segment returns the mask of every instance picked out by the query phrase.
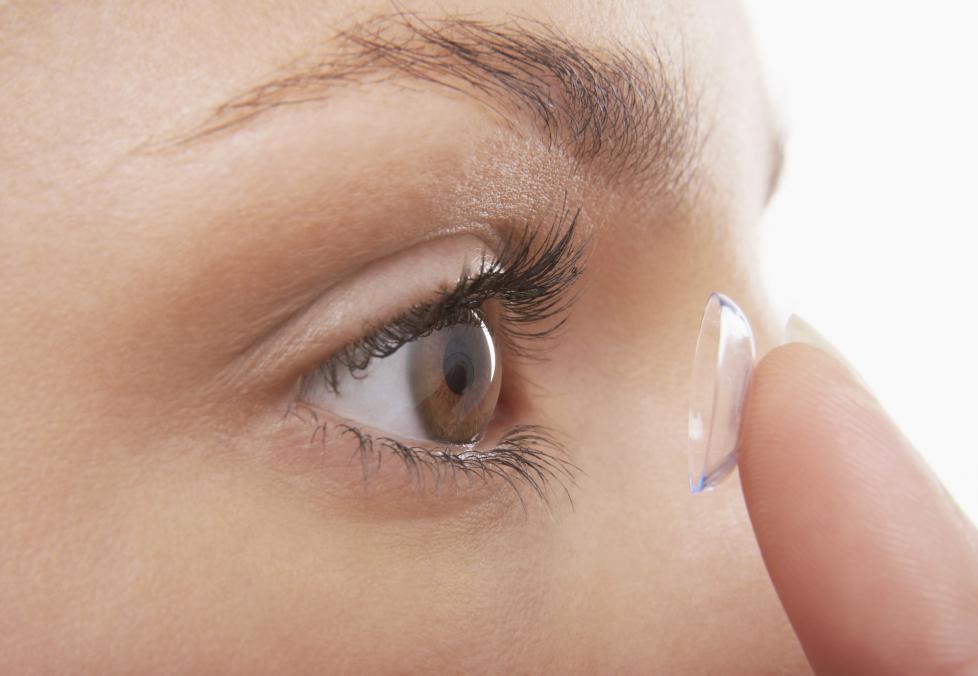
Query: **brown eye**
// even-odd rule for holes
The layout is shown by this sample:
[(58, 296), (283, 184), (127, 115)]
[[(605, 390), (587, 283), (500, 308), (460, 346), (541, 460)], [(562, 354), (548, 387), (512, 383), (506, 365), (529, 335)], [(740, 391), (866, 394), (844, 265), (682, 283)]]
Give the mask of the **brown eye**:
[(336, 369), (335, 382), (329, 383), (318, 370), (307, 375), (301, 382), (301, 396), (307, 403), (324, 408), (353, 421), (367, 423), (379, 433), (396, 435), (408, 441), (468, 444), (478, 440), (493, 416), (500, 390), (501, 367), (490, 331), (480, 314), (472, 312), (463, 320), (406, 343), (389, 356), (371, 359), (367, 367), (354, 373), (348, 370)]
[(418, 340), (412, 355), (411, 380), (419, 417), (427, 435), (434, 440), (450, 443), (469, 443), (477, 440), (490, 420), (496, 405), (500, 387), (501, 375), (493, 341), (485, 322), (473, 314), (471, 321), (448, 326)]

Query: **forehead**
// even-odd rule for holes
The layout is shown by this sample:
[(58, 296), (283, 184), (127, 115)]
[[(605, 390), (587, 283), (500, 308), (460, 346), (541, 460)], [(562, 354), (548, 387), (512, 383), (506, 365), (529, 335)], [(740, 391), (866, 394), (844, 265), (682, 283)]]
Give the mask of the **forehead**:
[[(14, 221), (33, 222), (38, 226), (18, 235), (24, 242), (63, 241), (65, 223), (103, 236), (138, 222), (141, 233), (167, 222), (186, 236), (197, 236), (205, 215), (219, 200), (201, 193), (201, 186), (222, 182), (243, 185), (251, 176), (263, 183), (273, 150), (295, 141), (283, 169), (321, 172), (296, 196), (280, 185), (280, 197), (296, 203), (318, 191), (345, 162), (374, 163), (398, 160), (406, 181), (413, 148), (424, 148), (429, 157), (441, 143), (446, 155), (464, 153), (464, 146), (485, 148), (486, 124), (416, 87), (409, 106), (404, 92), (376, 95), (372, 105), (332, 106), (270, 139), (225, 140), (223, 150), (182, 160), (131, 161), (133, 153), (156, 142), (183, 136), (296, 62), (327, 58), (344, 44), (337, 37), (378, 17), (408, 13), (433, 27), (423, 53), (445, 20), (472, 20), (494, 29), (520, 26), (530, 31), (520, 47), (533, 46), (534, 35), (555, 36), (599, 55), (629, 53), (654, 65), (689, 92), (704, 117), (693, 132), (712, 146), (697, 152), (712, 172), (728, 179), (730, 195), (754, 192), (761, 163), (745, 164), (745, 158), (764, 155), (770, 140), (742, 17), (733, 2), (497, 2), (489, 3), (289, 2), (154, 3), (134, 9), (126, 3), (12, 3), (0, 7), (0, 71), (3, 75), (0, 177)], [(550, 168), (549, 159), (527, 162), (529, 154), (511, 145), (470, 173), (480, 201), (506, 190), (505, 204), (517, 204)], [(566, 59), (550, 71), (568, 92), (607, 90), (589, 68), (568, 68)], [(481, 188), (506, 157), (516, 158), (503, 171), (515, 184), (489, 191)], [(238, 151), (250, 147), (267, 157), (242, 162)], [(566, 177), (536, 191), (565, 192)], [(537, 80), (536, 72), (516, 63), (526, 82)], [(255, 191), (227, 187), (223, 197)], [(388, 194), (393, 173), (379, 190)], [(658, 100), (646, 101), (648, 110), (656, 111)], [(532, 87), (525, 92), (530, 100), (538, 95)], [(645, 133), (639, 141), (654, 140), (655, 134)], [(306, 141), (315, 134), (315, 149)]]
[[(192, 4), (154, 3), (135, 10), (126, 3), (11, 3), (0, 9), (0, 69), (4, 74), (6, 94), (0, 101), (5, 121), (4, 148), (30, 145), (36, 151), (69, 135), (76, 141), (117, 144), (143, 137), (148, 130), (174, 129), (237, 95), (278, 68), (316, 50), (352, 24), (391, 11), (390, 3), (334, 2), (201, 2)], [(681, 33), (700, 30), (702, 19), (687, 5), (681, 25), (680, 13), (666, 3), (459, 2), (455, 3), (401, 3), (424, 17), (463, 16), (500, 24), (515, 18), (554, 27), (583, 44), (601, 46), (622, 44), (643, 53), (653, 45), (670, 59), (677, 58)]]
[[(629, 53), (659, 68), (711, 118), (723, 111), (722, 120), (697, 120), (696, 134), (705, 139), (742, 139), (741, 148), (713, 141), (704, 163), (733, 181), (732, 194), (749, 192), (757, 181), (740, 159), (764, 154), (767, 133), (757, 100), (757, 79), (737, 6), (726, 2), (625, 2), (603, 3), (525, 2), (389, 3), (255, 2), (156, 3), (134, 10), (124, 3), (10, 4), (0, 8), (0, 71), (4, 76), (4, 96), (0, 97), (0, 147), (5, 149), (0, 174), (16, 216), (41, 224), (24, 239), (62, 238), (65, 218), (79, 229), (109, 234), (113, 222), (130, 224), (137, 211), (144, 230), (150, 222), (179, 224), (188, 236), (203, 219), (192, 207), (195, 200), (213, 207), (214, 196), (201, 195), (198, 175), (210, 182), (222, 167), (237, 186), (248, 180), (248, 167), (235, 153), (255, 139), (222, 143), (228, 149), (176, 163), (165, 160), (131, 163), (131, 154), (157, 142), (183, 137), (269, 82), (275, 88), (276, 75), (294, 64), (318, 60), (323, 63), (346, 46), (340, 36), (379, 18), (406, 14), (431, 27), (421, 55), (448, 20), (476, 21), (495, 30), (522, 27), (530, 32), (520, 47), (533, 46), (534, 35), (555, 36), (599, 55)], [(331, 171), (347, 161), (380, 163), (411, 154), (406, 146), (432, 148), (446, 144), (446, 153), (459, 155), (462, 145), (489, 147), (469, 131), (485, 134), (487, 126), (415, 86), (410, 106), (403, 92), (375, 97), (372, 109), (363, 103), (321, 111), (289, 132), (296, 145), (286, 165), (293, 171), (300, 156), (310, 174), (333, 157)], [(501, 188), (515, 204), (526, 194), (525, 185), (549, 171), (549, 159), (527, 162), (528, 153), (509, 147), (472, 175), (477, 186), (508, 156), (518, 158), (504, 172), (521, 184)], [(596, 70), (567, 68), (567, 60), (549, 71), (562, 74), (566, 91), (608, 89), (592, 79)], [(266, 155), (285, 145), (283, 132), (276, 140), (249, 144)], [(155, 209), (179, 210), (178, 218), (144, 218)], [(323, 186), (327, 170), (307, 185), (306, 196)], [(559, 180), (549, 180), (551, 193), (568, 189)], [(645, 101), (647, 110), (662, 113), (658, 100)], [(574, 119), (588, 120), (590, 115), (571, 115), (570, 135), (575, 136)], [(518, 62), (527, 82), (540, 79)], [(391, 144), (394, 135), (410, 140), (400, 148)], [(362, 148), (385, 150), (365, 158)], [(481, 190), (478, 199), (492, 199), (492, 191)], [(316, 134), (315, 153), (305, 140)], [(401, 170), (416, 160), (402, 157)], [(609, 134), (609, 124), (601, 124), (600, 133)], [(364, 116), (375, 116), (366, 130)], [(657, 136), (644, 133), (642, 144)], [(538, 97), (531, 87), (524, 98)], [(111, 207), (116, 219), (104, 218)]]

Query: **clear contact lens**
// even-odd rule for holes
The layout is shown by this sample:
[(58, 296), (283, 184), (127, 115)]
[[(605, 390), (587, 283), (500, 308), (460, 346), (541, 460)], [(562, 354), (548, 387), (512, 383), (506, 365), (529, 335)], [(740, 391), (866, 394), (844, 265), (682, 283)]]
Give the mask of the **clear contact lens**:
[(719, 293), (713, 293), (709, 298), (703, 316), (694, 356), (689, 414), (689, 444), (688, 473), (691, 493), (696, 494), (713, 488), (736, 467), (739, 452), (738, 437), (742, 410), (747, 387), (754, 363), (755, 351), (753, 332), (745, 315), (732, 300)]

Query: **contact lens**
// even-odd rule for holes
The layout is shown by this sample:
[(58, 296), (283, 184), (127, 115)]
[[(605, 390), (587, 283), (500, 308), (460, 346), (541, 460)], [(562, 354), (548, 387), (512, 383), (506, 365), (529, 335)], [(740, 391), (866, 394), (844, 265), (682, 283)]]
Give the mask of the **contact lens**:
[(739, 452), (738, 439), (743, 404), (755, 356), (753, 332), (745, 315), (730, 298), (714, 292), (708, 299), (701, 324), (694, 355), (689, 414), (689, 444), (688, 473), (691, 493), (695, 494), (715, 488), (736, 466)]

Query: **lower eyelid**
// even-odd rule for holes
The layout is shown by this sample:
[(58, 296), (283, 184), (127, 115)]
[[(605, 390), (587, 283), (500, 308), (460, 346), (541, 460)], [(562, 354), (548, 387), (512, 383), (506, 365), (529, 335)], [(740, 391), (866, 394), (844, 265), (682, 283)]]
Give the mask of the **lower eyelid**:
[(451, 510), (493, 499), (502, 504), (520, 505), (525, 511), (532, 502), (552, 507), (559, 502), (569, 502), (579, 469), (570, 461), (564, 448), (546, 428), (530, 425), (515, 425), (491, 431), (483, 441), (469, 446), (423, 446), (396, 439), (298, 403), (291, 408), (277, 437), (283, 446), (275, 451), (274, 467), (285, 475), (305, 478), (327, 486), (330, 496), (358, 499), (392, 496), (398, 504), (408, 502), (423, 507), (425, 512)]

